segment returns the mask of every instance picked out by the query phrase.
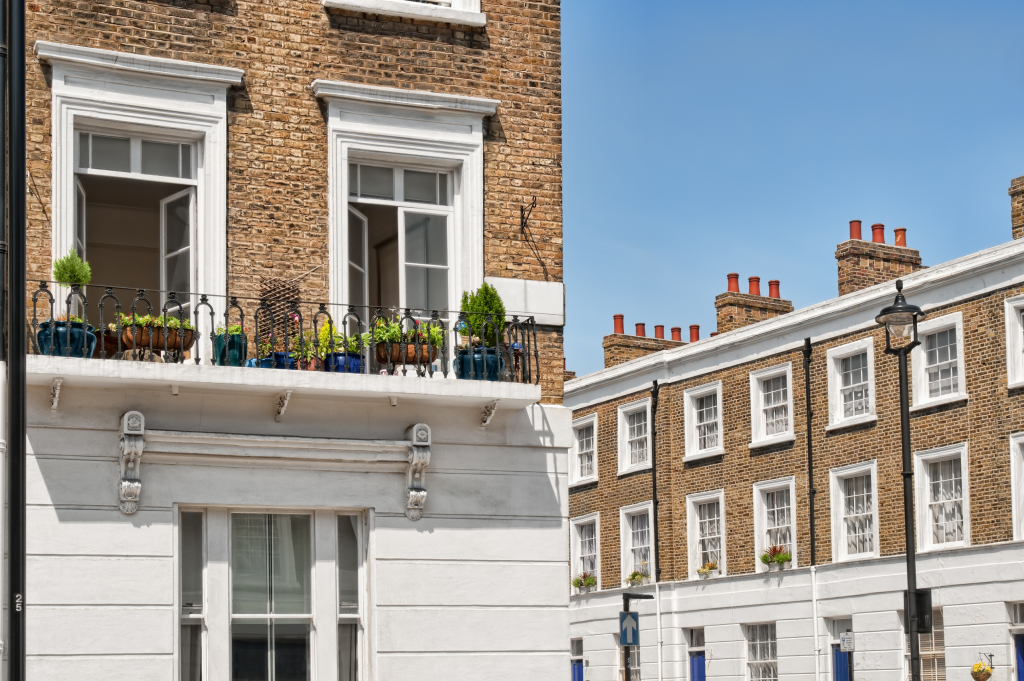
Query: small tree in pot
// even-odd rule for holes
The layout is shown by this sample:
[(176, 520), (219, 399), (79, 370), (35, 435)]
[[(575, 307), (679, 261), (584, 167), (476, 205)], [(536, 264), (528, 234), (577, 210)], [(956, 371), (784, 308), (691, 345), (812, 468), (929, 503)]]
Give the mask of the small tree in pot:
[[(73, 315), (68, 319), (64, 319), (64, 315), (59, 315), (58, 319), (49, 319), (41, 323), (36, 336), (40, 353), (48, 355), (65, 355), (65, 349), (70, 357), (93, 357), (97, 341), (94, 327), (85, 325), (83, 320)], [(75, 249), (71, 248), (67, 255), (54, 261), (52, 272), (53, 279), (60, 284), (86, 286), (91, 280), (91, 267), (81, 259)]]
[(500, 350), (504, 339), (505, 315), (505, 306), (496, 289), (485, 282), (477, 291), (463, 293), (460, 309), (465, 315), (465, 320), (456, 323), (464, 342), (457, 355), (454, 367), (459, 378), (467, 379), (496, 381), (504, 367), (504, 358)]

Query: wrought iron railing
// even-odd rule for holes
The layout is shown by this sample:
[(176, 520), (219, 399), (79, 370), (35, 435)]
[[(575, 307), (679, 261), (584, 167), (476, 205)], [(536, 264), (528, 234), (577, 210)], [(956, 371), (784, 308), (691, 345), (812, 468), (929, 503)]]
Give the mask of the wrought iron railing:
[(65, 285), (41, 280), (32, 294), (29, 347), (32, 354), (99, 359), (202, 364), (347, 373), (456, 377), (460, 379), (540, 383), (539, 354), (534, 318), (458, 311), (372, 308), (295, 300), (189, 294), (117, 287)]

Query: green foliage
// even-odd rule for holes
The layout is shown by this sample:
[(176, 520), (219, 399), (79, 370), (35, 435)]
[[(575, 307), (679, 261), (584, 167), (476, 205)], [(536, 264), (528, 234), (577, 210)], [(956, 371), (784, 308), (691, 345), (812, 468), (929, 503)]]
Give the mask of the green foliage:
[(713, 561), (709, 561), (699, 568), (697, 570), (698, 573), (702, 575), (708, 575), (712, 571), (720, 569), (718, 563)]
[(71, 248), (66, 256), (57, 259), (53, 264), (52, 276), (54, 280), (60, 283), (86, 285), (90, 283), (91, 279), (91, 269), (88, 263), (83, 261), (79, 256), (74, 248)]
[(120, 318), (121, 327), (137, 327), (160, 328), (193, 330), (195, 328), (186, 316), (180, 319), (176, 316), (169, 315), (165, 317), (161, 315), (134, 315), (121, 313)]
[(774, 545), (769, 547), (761, 554), (760, 559), (763, 564), (768, 565), (774, 563), (781, 566), (791, 561), (792, 557), (791, 552), (787, 551), (784, 545)]
[(69, 320), (67, 315), (62, 313), (63, 314), (58, 315), (55, 321), (62, 322), (69, 321), (73, 323), (83, 323), (83, 319), (75, 315), (71, 315)]
[[(484, 283), (476, 292), (463, 292), (460, 309), (467, 314), (467, 319), (471, 328), (471, 334), (464, 334), (483, 338), (484, 345), (488, 347), (494, 347), (503, 334), (505, 316), (505, 307), (498, 292), (491, 285)], [(492, 319), (488, 321), (488, 314), (493, 315)]]
[[(228, 324), (227, 331), (228, 335), (241, 335), (243, 332), (242, 326), (239, 324)], [(225, 331), (225, 327), (222, 325), (220, 325), (216, 328), (215, 335), (224, 335)]]
[(572, 580), (572, 586), (578, 589), (597, 587), (597, 578), (593, 572), (584, 571)]
[[(428, 322), (420, 322), (413, 328), (404, 330), (401, 321), (395, 317), (391, 319), (379, 319), (374, 330), (374, 341), (378, 344), (388, 343), (397, 344), (403, 341), (411, 345), (418, 341), (421, 345), (429, 345), (439, 347), (444, 344), (445, 332), (441, 325), (430, 326)], [(369, 343), (368, 336), (364, 334), (364, 345)]]

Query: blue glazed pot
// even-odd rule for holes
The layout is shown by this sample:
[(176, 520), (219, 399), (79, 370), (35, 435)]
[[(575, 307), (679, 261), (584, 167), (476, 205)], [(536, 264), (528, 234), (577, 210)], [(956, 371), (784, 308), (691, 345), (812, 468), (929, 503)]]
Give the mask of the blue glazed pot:
[[(504, 368), (504, 362), (495, 348), (483, 348), (477, 347), (472, 350), (472, 360), (468, 350), (460, 350), (454, 362), (454, 368), (459, 379), (497, 381), (501, 372)], [(486, 355), (486, 377), (484, 369)], [(473, 373), (471, 377), (471, 368)]]
[(54, 328), (52, 332), (53, 343), (51, 347), (51, 320), (40, 323), (37, 338), (40, 354), (44, 355), (63, 356), (68, 348), (68, 338), (70, 330), (70, 349), (67, 356), (82, 358), (93, 358), (97, 341), (94, 327), (90, 325), (86, 329), (84, 323), (59, 321), (53, 322)]
[(344, 352), (342, 353), (327, 353), (325, 356), (325, 371), (341, 373), (363, 373), (364, 369), (364, 364), (360, 353)]
[(243, 334), (219, 334), (214, 337), (214, 352), (216, 364), (220, 366), (231, 366), (242, 367), (246, 363), (247, 347), (247, 337)]
[(250, 358), (246, 360), (245, 365), (247, 367), (272, 368), (297, 370), (297, 363), (295, 359), (287, 356), (290, 353), (280, 352), (274, 352), (271, 356), (262, 358), (258, 360), (255, 358)]

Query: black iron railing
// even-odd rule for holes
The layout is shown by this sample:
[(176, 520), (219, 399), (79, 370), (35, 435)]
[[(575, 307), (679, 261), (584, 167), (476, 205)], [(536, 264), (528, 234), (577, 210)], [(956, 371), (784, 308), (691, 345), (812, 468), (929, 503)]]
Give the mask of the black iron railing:
[(32, 295), (29, 348), (31, 354), (100, 359), (202, 364), (347, 373), (456, 377), (461, 379), (540, 383), (539, 356), (534, 318), (458, 311), (372, 308), (293, 300), (214, 296), (116, 287), (65, 285), (40, 280)]

